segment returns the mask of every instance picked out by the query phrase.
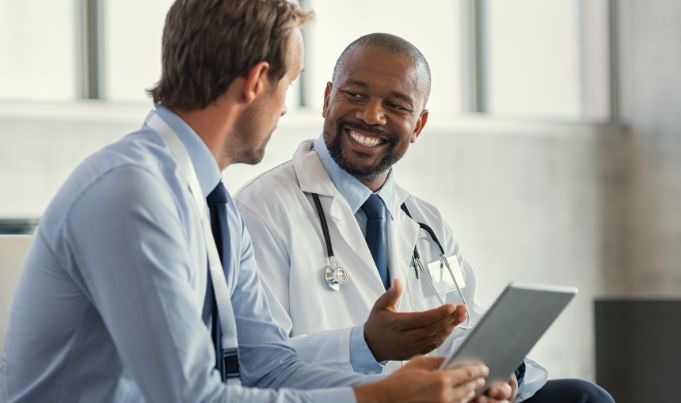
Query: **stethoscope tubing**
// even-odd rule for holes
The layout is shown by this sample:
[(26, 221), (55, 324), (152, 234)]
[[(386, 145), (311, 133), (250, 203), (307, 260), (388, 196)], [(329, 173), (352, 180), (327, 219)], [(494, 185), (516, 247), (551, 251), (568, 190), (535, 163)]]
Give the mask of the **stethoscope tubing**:
[[(433, 229), (428, 225), (424, 223), (416, 221), (420, 228), (426, 231), (431, 239), (438, 247), (440, 251), (440, 260), (447, 270), (451, 278), (464, 305), (468, 311), (465, 323), (458, 326), (463, 329), (468, 329), (472, 327), (471, 323), (469, 306), (461, 288), (451, 268), (444, 248), (440, 242)], [(447, 302), (445, 300), (440, 294), (436, 288), (429, 269), (424, 267), (417, 247), (415, 246), (412, 258), (413, 265), (416, 273), (416, 277), (419, 278), (418, 271), (425, 273), (435, 294), (443, 305)], [(413, 219), (413, 218), (406, 205), (406, 203), (402, 203), (401, 208), (409, 218)]]
[(334, 254), (331, 240), (329, 232), (328, 225), (324, 211), (319, 198), (319, 195), (313, 192), (312, 195), (321, 224), (324, 239), (328, 258), (334, 258)]

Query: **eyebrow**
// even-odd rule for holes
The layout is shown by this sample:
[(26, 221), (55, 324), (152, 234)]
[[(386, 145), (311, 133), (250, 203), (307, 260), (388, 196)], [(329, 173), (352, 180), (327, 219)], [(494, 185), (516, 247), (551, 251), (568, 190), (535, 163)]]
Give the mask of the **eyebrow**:
[[(416, 104), (415, 103), (415, 99), (407, 95), (400, 92), (395, 91), (391, 91), (390, 97), (400, 99), (412, 105)], [(342, 85), (347, 85), (356, 86), (364, 89), (368, 89), (369, 85), (362, 81), (351, 79), (347, 79)]]

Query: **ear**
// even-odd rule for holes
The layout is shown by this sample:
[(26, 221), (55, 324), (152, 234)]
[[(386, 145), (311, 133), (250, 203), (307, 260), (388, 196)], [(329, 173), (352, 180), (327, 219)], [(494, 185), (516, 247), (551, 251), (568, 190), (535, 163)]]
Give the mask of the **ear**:
[(250, 103), (261, 94), (268, 89), (270, 85), (268, 74), (270, 66), (268, 62), (262, 61), (250, 67), (244, 79), (242, 92), (246, 103)]
[(325, 88), (322, 115), (323, 118), (326, 118), (328, 105), (329, 105), (329, 100), (332, 89), (332, 83), (328, 81)]
[(426, 123), (428, 119), (428, 115), (429, 113), (427, 109), (424, 109), (421, 113), (416, 123), (413, 134), (411, 139), (411, 143), (415, 143), (417, 138), (418, 138)]

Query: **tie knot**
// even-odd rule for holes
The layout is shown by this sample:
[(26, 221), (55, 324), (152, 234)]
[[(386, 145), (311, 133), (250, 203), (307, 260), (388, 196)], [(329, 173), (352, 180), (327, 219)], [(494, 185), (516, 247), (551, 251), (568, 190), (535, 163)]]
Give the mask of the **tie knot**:
[(361, 207), (369, 219), (385, 219), (385, 208), (382, 199), (377, 194), (373, 193)]
[(208, 205), (222, 204), (227, 203), (228, 200), (227, 191), (222, 181), (220, 181), (210, 194), (209, 194), (207, 198)]

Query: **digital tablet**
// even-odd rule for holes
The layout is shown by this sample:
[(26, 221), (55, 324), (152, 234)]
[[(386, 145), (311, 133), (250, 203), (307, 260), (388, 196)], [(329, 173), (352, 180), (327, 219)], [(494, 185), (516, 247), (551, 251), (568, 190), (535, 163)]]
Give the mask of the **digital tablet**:
[(449, 368), (473, 361), (484, 362), (490, 370), (485, 386), (477, 392), (481, 393), (488, 386), (497, 382), (505, 382), (521, 363), (523, 359), (576, 294), (578, 289), (571, 287), (520, 284), (515, 282), (508, 285), (473, 329), (458, 349), (445, 359), (441, 368)]

